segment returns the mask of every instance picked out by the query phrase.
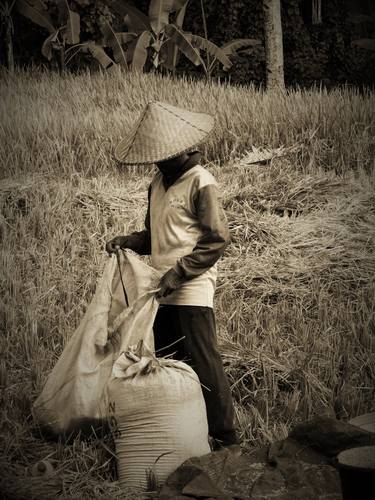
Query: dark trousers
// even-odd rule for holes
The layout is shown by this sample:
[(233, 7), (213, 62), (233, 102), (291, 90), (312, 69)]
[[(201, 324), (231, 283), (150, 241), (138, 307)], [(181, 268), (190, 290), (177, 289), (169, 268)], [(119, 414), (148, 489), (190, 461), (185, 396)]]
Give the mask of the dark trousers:
[[(197, 374), (200, 380), (206, 405), (209, 429), (209, 434), (223, 445), (230, 445), (238, 442), (234, 426), (234, 409), (229, 384), (223, 368), (222, 360), (217, 346), (215, 318), (212, 308), (195, 306), (161, 305), (158, 310), (154, 324), (155, 348), (159, 357), (170, 355), (174, 359), (182, 360), (191, 366)], [(179, 341), (168, 348), (167, 346), (177, 341)]]

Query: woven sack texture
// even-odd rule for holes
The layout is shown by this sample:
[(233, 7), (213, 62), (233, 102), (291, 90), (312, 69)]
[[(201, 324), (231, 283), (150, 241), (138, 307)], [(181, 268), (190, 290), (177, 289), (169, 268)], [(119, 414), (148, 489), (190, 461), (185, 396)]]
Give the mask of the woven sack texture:
[[(109, 397), (116, 448), (118, 478), (121, 485), (143, 489), (162, 484), (173, 471), (189, 458), (204, 455), (210, 452), (208, 440), (208, 428), (205, 404), (199, 380), (192, 368), (182, 362), (168, 359), (160, 359), (144, 356), (134, 361), (129, 361), (124, 353), (115, 363), (112, 376), (108, 384)], [(154, 477), (154, 484), (149, 482)]]
[(54, 435), (66, 435), (98, 425), (106, 418), (108, 406), (105, 388), (112, 371), (113, 364), (120, 352), (142, 340), (153, 349), (153, 338), (152, 327), (158, 304), (153, 294), (160, 277), (157, 272), (130, 253), (124, 252), (121, 258), (121, 267), (130, 306), (126, 306), (118, 268), (115, 257), (110, 258), (104, 268), (103, 274), (97, 285), (95, 294), (78, 327), (66, 345), (56, 364), (49, 375), (42, 391), (33, 406), (34, 420), (47, 432)]

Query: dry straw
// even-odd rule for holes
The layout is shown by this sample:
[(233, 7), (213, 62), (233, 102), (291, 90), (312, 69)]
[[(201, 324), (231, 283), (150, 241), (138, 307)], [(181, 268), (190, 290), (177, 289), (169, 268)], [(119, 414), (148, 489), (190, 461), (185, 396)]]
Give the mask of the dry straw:
[[(375, 297), (373, 136), (373, 94), (346, 89), (294, 91), (278, 96), (253, 89), (169, 79), (150, 75), (67, 75), (62, 78), (47, 73), (19, 72), (12, 80), (5, 74), (1, 81), (0, 113), (3, 118), (0, 133), (0, 155), (2, 162), (0, 189), (1, 272), (0, 399), (0, 444), (1, 488), (11, 496), (25, 499), (32, 486), (38, 498), (54, 498), (58, 487), (62, 498), (95, 497), (127, 498), (110, 481), (115, 477), (110, 443), (95, 437), (91, 442), (77, 440), (69, 445), (48, 443), (33, 434), (29, 408), (86, 308), (106, 259), (104, 243), (117, 234), (124, 234), (143, 227), (151, 170), (128, 167), (118, 168), (113, 156), (114, 149), (149, 100), (160, 100), (181, 108), (202, 109), (218, 117), (216, 128), (202, 148), (209, 168), (218, 180), (233, 239), (220, 262), (216, 307), (220, 344), (235, 398), (239, 432), (246, 447), (282, 438), (296, 422), (325, 412), (346, 419), (374, 410)], [(53, 459), (58, 483), (37, 480), (28, 472), (37, 461)], [(287, 154), (263, 164), (249, 164), (254, 145), (259, 150), (291, 147)]]

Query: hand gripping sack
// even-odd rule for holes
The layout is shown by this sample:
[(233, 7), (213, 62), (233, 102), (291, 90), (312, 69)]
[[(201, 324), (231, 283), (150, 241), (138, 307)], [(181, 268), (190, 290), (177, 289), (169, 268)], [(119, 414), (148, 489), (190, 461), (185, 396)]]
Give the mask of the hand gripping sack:
[(95, 294), (81, 322), (64, 349), (56, 364), (48, 377), (42, 392), (33, 405), (33, 417), (42, 429), (52, 435), (65, 435), (89, 429), (93, 426), (97, 427), (106, 420), (108, 405), (105, 388), (111, 373), (114, 362), (118, 355), (132, 345), (142, 340), (153, 349), (153, 337), (152, 328), (158, 305), (154, 295), (160, 277), (158, 273), (129, 252), (124, 252), (121, 258), (121, 268), (130, 307), (126, 306), (116, 259), (112, 257), (105, 266), (103, 274), (98, 283)]
[(199, 380), (193, 369), (183, 362), (165, 358), (156, 358), (152, 355), (136, 353), (129, 351), (122, 354), (114, 364), (112, 376), (108, 382), (109, 404), (109, 421), (115, 440), (118, 476), (120, 485), (144, 490), (162, 484), (172, 472), (186, 460), (194, 456), (201, 456), (210, 452), (206, 408)]

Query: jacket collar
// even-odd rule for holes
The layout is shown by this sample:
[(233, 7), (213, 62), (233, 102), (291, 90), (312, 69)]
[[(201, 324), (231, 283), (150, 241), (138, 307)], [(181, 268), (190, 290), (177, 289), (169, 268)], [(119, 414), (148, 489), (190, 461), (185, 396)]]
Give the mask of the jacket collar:
[(163, 185), (166, 191), (170, 187), (186, 172), (195, 166), (200, 163), (201, 155), (200, 151), (193, 151), (188, 153), (189, 158), (186, 162), (176, 168), (176, 169), (173, 173), (168, 175), (162, 173), (163, 179)]

